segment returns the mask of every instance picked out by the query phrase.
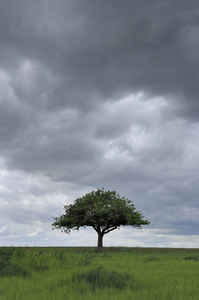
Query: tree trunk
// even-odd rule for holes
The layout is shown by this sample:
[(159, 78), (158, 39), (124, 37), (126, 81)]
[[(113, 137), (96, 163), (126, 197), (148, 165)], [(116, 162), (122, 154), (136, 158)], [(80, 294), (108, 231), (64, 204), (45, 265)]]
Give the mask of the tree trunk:
[(100, 231), (100, 233), (98, 233), (98, 246), (96, 247), (101, 248), (103, 247), (103, 235)]

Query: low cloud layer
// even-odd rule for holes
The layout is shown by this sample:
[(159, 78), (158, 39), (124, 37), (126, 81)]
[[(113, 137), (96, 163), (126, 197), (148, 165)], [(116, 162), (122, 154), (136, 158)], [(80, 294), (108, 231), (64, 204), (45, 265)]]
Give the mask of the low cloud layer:
[(3, 0), (0, 4), (0, 174), (0, 245), (96, 245), (95, 233), (89, 230), (82, 230), (78, 235), (74, 233), (67, 237), (51, 229), (52, 218), (62, 213), (62, 205), (73, 202), (76, 198), (98, 187), (115, 190), (134, 201), (137, 209), (142, 210), (145, 217), (151, 221), (151, 226), (138, 232), (127, 228), (115, 232), (106, 237), (106, 245), (194, 247), (198, 246), (198, 214), (199, 122), (198, 80), (199, 48), (199, 24), (198, 20), (199, 6), (196, 2), (168, 1), (109, 1), (48, 1)]

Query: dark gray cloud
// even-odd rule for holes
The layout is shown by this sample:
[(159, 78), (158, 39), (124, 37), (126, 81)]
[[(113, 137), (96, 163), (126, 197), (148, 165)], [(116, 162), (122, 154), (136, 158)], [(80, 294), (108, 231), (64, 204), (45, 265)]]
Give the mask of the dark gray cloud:
[[(52, 216), (61, 213), (61, 205), (67, 201), (71, 203), (75, 198), (97, 187), (113, 189), (135, 201), (136, 205), (152, 223), (149, 230), (144, 231), (146, 245), (158, 245), (162, 243), (162, 235), (167, 239), (162, 245), (180, 245), (177, 237), (184, 235), (188, 239), (181, 242), (183, 246), (193, 245), (188, 237), (191, 233), (197, 236), (198, 214), (198, 137), (198, 96), (199, 4), (195, 1), (184, 2), (180, 1), (98, 1), (53, 1), (1, 0), (0, 5), (0, 172), (1, 176), (0, 191), (1, 206), (0, 237), (8, 233), (7, 243), (18, 240), (23, 243), (32, 239), (31, 243), (48, 244), (51, 236), (49, 223)], [(131, 234), (126, 230), (124, 239), (120, 233), (117, 244), (143, 245), (140, 239), (142, 233), (136, 233), (132, 243), (127, 240)], [(67, 239), (68, 243), (78, 244), (78, 237)], [(16, 231), (10, 229), (9, 224), (16, 225)], [(55, 244), (63, 240), (58, 234)], [(22, 230), (23, 226), (27, 226), (23, 236)], [(80, 242), (86, 245), (86, 238)], [(115, 245), (114, 237), (110, 241)]]
[(186, 114), (187, 108), (186, 103), (189, 102), (189, 115), (197, 109), (198, 90), (197, 83), (198, 63), (198, 40), (197, 36), (198, 26), (198, 4), (194, 1), (183, 3), (179, 1), (167, 1), (166, 3), (157, 1), (126, 1), (122, 3), (118, 1), (102, 1), (95, 3), (88, 1), (81, 2), (61, 1), (56, 2), (52, 1), (12, 1), (8, 3), (4, 0), (1, 5), (1, 16), (2, 30), (0, 34), (2, 47), (7, 50), (7, 58), (3, 57), (6, 68), (13, 60), (13, 69), (26, 57), (44, 64), (47, 69), (53, 73), (56, 82), (51, 95), (47, 99), (50, 106), (78, 105), (87, 108), (93, 104), (96, 100), (124, 95), (130, 92), (143, 90), (151, 95), (168, 95), (179, 98), (182, 113)]

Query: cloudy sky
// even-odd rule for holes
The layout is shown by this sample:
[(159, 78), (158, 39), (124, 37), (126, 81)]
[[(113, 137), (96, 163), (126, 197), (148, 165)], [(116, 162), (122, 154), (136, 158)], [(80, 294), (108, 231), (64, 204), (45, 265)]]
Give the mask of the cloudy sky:
[(199, 59), (199, 3), (194, 0), (185, 1), (133, 0), (55, 0), (0, 0), (0, 246), (20, 245), (37, 246), (95, 246), (97, 238), (95, 231), (88, 228), (67, 235), (51, 228), (53, 218), (63, 213), (62, 205), (71, 203), (78, 197), (98, 187), (113, 190), (134, 201), (135, 206), (152, 223), (141, 230), (122, 228), (107, 235), (104, 239), (104, 246), (199, 247)]

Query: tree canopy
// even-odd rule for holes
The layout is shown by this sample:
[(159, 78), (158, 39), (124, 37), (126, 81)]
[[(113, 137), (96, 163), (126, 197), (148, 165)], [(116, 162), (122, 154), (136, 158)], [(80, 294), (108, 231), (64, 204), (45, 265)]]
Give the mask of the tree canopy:
[(103, 236), (108, 233), (122, 226), (132, 226), (136, 228), (140, 228), (144, 225), (149, 225), (150, 222), (148, 220), (144, 220), (141, 212), (136, 210), (134, 205), (132, 201), (127, 198), (121, 196), (115, 191), (106, 191), (103, 189), (98, 189), (95, 191), (93, 191), (75, 200), (73, 204), (63, 206), (66, 213), (58, 217), (54, 218), (55, 221), (52, 225), (54, 229), (60, 229), (65, 232), (69, 233), (73, 230), (79, 230), (80, 227), (84, 227), (88, 226), (92, 227), (97, 232), (98, 236), (98, 247), (103, 247)]

